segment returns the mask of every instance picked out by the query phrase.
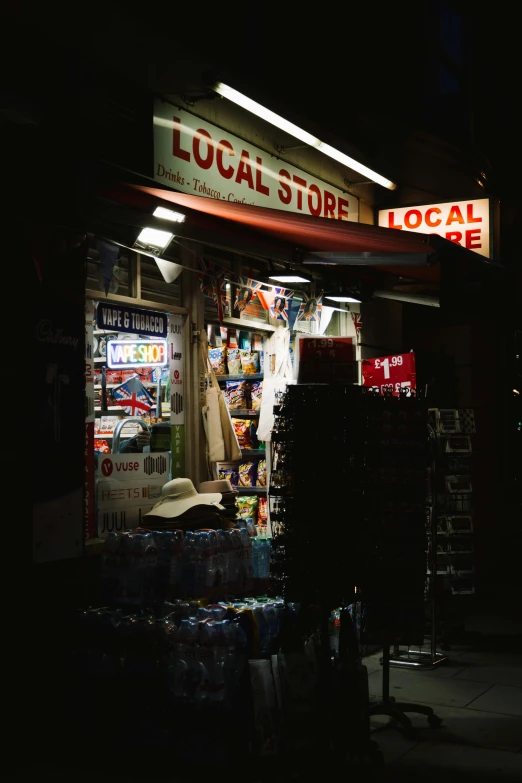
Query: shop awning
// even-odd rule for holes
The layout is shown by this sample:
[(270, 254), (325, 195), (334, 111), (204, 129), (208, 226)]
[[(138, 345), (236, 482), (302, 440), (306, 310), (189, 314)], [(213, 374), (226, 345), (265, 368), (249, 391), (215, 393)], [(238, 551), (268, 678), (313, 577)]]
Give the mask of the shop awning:
[[(439, 236), (409, 232), (366, 224), (324, 218), (214, 199), (141, 184), (117, 182), (103, 186), (98, 192), (103, 198), (147, 210), (149, 217), (157, 204), (170, 205), (185, 210), (196, 220), (199, 227), (207, 224), (233, 227), (256, 248), (256, 242), (264, 238), (278, 241), (299, 254), (301, 263), (323, 269), (334, 267), (362, 267), (386, 274), (389, 278), (416, 280), (420, 283), (442, 287), (442, 268), (445, 257), (452, 266), (458, 265), (463, 275), (480, 271), (485, 267), (499, 267), (487, 259)], [(190, 238), (189, 219), (182, 224), (184, 237)], [(264, 254), (259, 244), (259, 256)]]
[(429, 235), (406, 232), (365, 224), (327, 219), (291, 212), (231, 202), (131, 183), (104, 188), (104, 192), (118, 200), (139, 205), (139, 194), (145, 194), (156, 200), (166, 201), (176, 206), (193, 210), (251, 228), (310, 252), (320, 252), (373, 253), (378, 255), (411, 254), (426, 258), (436, 251), (429, 244)]

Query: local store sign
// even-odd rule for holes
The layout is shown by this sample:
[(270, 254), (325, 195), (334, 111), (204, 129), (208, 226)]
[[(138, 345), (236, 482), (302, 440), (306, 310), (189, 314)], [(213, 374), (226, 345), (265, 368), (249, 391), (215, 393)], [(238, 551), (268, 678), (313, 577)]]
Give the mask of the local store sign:
[(183, 192), (228, 201), (348, 221), (358, 222), (358, 200), (294, 167), (277, 159), (266, 152), (215, 126), (166, 102), (156, 100), (154, 114), (154, 180)]
[(363, 360), (362, 365), (362, 374), (363, 386), (378, 388), (382, 392), (392, 390), (394, 396), (400, 396), (401, 390), (416, 389), (416, 373), (415, 356), (413, 352), (408, 353)]
[(490, 222), (489, 218), (490, 210), (488, 198), (468, 201), (450, 202), (403, 208), (380, 210), (378, 214), (379, 226), (415, 232), (440, 235), (449, 240), (465, 247), (486, 257), (490, 258)]

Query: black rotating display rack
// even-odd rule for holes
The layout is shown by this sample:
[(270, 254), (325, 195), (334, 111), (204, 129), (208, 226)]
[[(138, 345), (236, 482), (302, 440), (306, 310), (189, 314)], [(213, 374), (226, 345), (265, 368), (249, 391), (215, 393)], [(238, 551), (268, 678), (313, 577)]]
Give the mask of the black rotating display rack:
[(431, 726), (441, 723), (431, 708), (421, 705), (396, 703), (389, 695), (390, 645), (423, 643), (425, 619), (425, 584), (427, 545), (425, 514), (428, 455), (427, 440), (427, 412), (423, 403), (410, 393), (397, 397), (358, 386), (300, 384), (289, 387), (276, 409), (275, 426), (272, 439), (272, 472), (269, 492), (273, 533), (272, 577), (275, 589), (287, 599), (321, 607), (323, 624), (333, 608), (359, 607), (359, 645), (377, 644), (383, 647), (383, 701), (368, 707), (368, 715), (387, 714), (408, 730), (412, 724), (405, 712), (425, 713)]

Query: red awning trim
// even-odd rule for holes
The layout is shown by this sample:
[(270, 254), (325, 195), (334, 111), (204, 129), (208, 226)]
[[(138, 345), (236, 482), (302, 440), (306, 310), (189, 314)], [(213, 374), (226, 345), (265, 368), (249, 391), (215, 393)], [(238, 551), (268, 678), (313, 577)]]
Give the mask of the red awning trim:
[(162, 201), (224, 219), (259, 230), (272, 237), (291, 243), (295, 246), (308, 251), (342, 251), (356, 253), (410, 253), (430, 255), (436, 252), (429, 244), (429, 235), (403, 231), (365, 224), (328, 219), (279, 210), (225, 201), (163, 189), (128, 183), (127, 187)]

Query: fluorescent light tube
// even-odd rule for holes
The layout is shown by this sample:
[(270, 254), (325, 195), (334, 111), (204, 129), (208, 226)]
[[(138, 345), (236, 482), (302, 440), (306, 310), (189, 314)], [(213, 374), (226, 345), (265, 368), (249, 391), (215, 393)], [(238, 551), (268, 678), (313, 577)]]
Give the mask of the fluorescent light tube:
[(154, 216), (174, 222), (182, 223), (185, 219), (185, 215), (163, 207), (157, 207), (153, 213)]
[(219, 94), (259, 117), (314, 148), (315, 148), (346, 166), (389, 190), (396, 190), (397, 184), (386, 178), (314, 136), (229, 86), (221, 82), (217, 82), (212, 89)]
[(269, 279), (284, 283), (309, 283), (310, 280), (301, 276), (294, 274), (290, 274), (286, 275), (282, 274), (280, 275), (270, 275)]
[(297, 138), (310, 146), (317, 147), (321, 144), (320, 140), (292, 123), (288, 121), (222, 82), (219, 82), (213, 86), (214, 91), (245, 109), (274, 125), (289, 134)]
[(148, 227), (142, 230), (137, 239), (137, 241), (145, 245), (151, 245), (164, 250), (174, 236), (172, 233)]
[(347, 296), (341, 296), (343, 295), (335, 296), (325, 295), (325, 298), (334, 301), (338, 302), (342, 302), (361, 303), (361, 300)]

